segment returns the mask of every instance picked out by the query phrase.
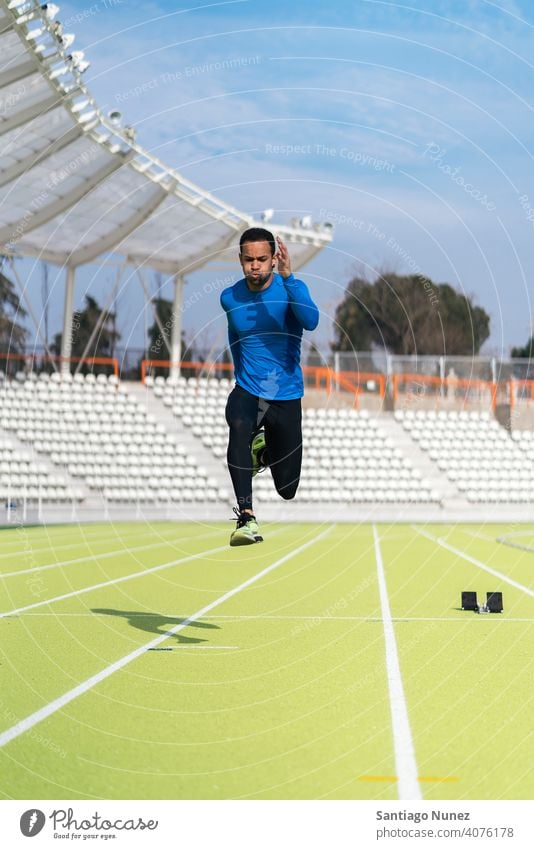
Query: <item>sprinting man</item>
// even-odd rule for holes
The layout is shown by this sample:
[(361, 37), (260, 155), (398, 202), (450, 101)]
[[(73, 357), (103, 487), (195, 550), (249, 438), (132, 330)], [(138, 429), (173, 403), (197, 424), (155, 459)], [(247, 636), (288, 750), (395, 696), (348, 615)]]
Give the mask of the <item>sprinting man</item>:
[(288, 250), (281, 239), (277, 238), (277, 251), (272, 233), (262, 228), (250, 228), (240, 238), (240, 261), (245, 277), (221, 293), (221, 304), (227, 315), (230, 348), (233, 357), (236, 384), (229, 396), (226, 408), (226, 418), (229, 426), (228, 465), (237, 501), (237, 525), (230, 538), (231, 546), (251, 544), (262, 541), (253, 508), (252, 491), (252, 477), (269, 466), (276, 489), (284, 499), (293, 499), (299, 484), (302, 456), (301, 399), (304, 389), (300, 359), (303, 330), (315, 330), (320, 315), (305, 284), (293, 276)]

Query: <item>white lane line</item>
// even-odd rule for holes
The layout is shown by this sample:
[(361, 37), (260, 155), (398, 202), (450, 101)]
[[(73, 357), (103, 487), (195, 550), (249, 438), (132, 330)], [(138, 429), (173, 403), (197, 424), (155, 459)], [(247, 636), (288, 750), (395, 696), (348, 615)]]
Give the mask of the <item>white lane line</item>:
[(395, 758), (395, 772), (397, 778), (399, 800), (422, 799), (414, 747), (401, 674), (393, 623), (390, 610), (378, 532), (373, 523), (373, 533), (378, 583), (384, 630), (386, 662)]
[(505, 538), (516, 537), (530, 536), (530, 537), (534, 536), (534, 528), (529, 528), (524, 530), (512, 532), (505, 534)]
[[(199, 538), (196, 536), (192, 537), (183, 537), (172, 540), (165, 540), (128, 548), (124, 547), (107, 552), (87, 555), (74, 559), (46, 564), (24, 570), (15, 571), (6, 573), (0, 573), (0, 578), (4, 578), (24, 575), (30, 573), (39, 572), (54, 568), (57, 568), (87, 561), (105, 559), (120, 554), (127, 554), (138, 551), (146, 550), (159, 547), (172, 545), (178, 542), (183, 542)], [(221, 534), (219, 530), (203, 535), (202, 540), (217, 534)]]
[(195, 649), (196, 650), (202, 649), (207, 650), (236, 650), (240, 648), (239, 646), (231, 646), (209, 645), (186, 645), (184, 644), (175, 646), (158, 648), (158, 647), (147, 650), (150, 651), (164, 651), (185, 650), (183, 649), (191, 650)]
[[(197, 558), (228, 549), (227, 545), (223, 546), (172, 561), (115, 579), (97, 584), (68, 593), (49, 599), (6, 612), (0, 612), (0, 619), (11, 617), (32, 609), (51, 604), (57, 601), (76, 596), (107, 586), (116, 584), (159, 571), (160, 570)], [(270, 537), (283, 533), (283, 529), (275, 532)]]
[[(215, 615), (209, 618), (214, 619), (221, 619), (234, 621), (261, 620), (288, 621), (320, 621), (331, 622), (344, 621), (383, 622), (382, 617), (358, 616), (316, 616), (312, 614), (303, 616), (258, 614), (254, 615)], [(534, 618), (518, 618), (499, 615), (483, 616), (476, 616), (466, 615), (463, 611), (456, 617), (391, 617), (393, 622), (455, 622), (463, 625), (467, 622), (477, 621), (508, 622), (534, 622)], [(56, 619), (64, 617), (89, 617), (93, 619), (100, 614), (92, 612), (66, 612), (62, 613), (26, 613), (23, 618), (31, 618), (48, 617)], [(186, 614), (158, 614), (147, 612), (131, 612), (128, 618), (145, 617), (152, 618), (156, 615), (169, 621), (178, 618), (184, 618)], [(5, 614), (5, 619), (9, 615), (19, 616), (19, 614)]]
[(426, 538), (439, 545), (445, 549), (489, 573), (512, 586), (529, 595), (534, 597), (534, 591), (522, 584), (513, 580), (504, 574), (494, 569), (460, 549), (453, 546), (441, 539), (414, 525), (413, 526), (417, 533)]
[(493, 543), (495, 542), (495, 537), (490, 536), (486, 534), (476, 532), (461, 528), (460, 531), (463, 535), (468, 536), (471, 538), (480, 539)]
[(23, 535), (29, 537), (31, 536), (32, 542), (37, 543), (52, 542), (51, 537), (56, 531), (60, 531), (62, 538), (70, 539), (80, 535), (80, 530), (91, 528), (91, 533), (85, 533), (82, 538), (87, 539), (91, 538), (96, 539), (100, 537), (104, 530), (95, 531), (95, 525), (83, 524), (72, 524), (67, 525), (62, 524), (39, 526), (43, 529), (38, 534), (36, 526), (20, 525), (1, 526), (0, 532), (6, 531), (10, 533), (13, 538), (9, 539), (6, 538), (1, 541), (6, 545), (20, 545), (20, 537)]
[[(327, 622), (346, 621), (377, 622), (383, 622), (383, 617), (345, 616), (316, 616), (312, 615), (304, 616), (275, 616), (260, 614), (256, 615), (216, 615), (209, 618), (214, 619), (251, 620), (258, 619), (300, 621), (323, 621)], [(534, 618), (509, 618), (501, 615), (481, 616), (466, 616), (463, 611), (458, 617), (391, 617), (392, 622), (454, 622), (464, 624), (469, 621), (534, 622)], [(79, 614), (83, 615), (94, 615), (92, 614)]]
[[(22, 549), (16, 549), (12, 551), (6, 550), (0, 554), (0, 559), (12, 557), (22, 557), (29, 554), (35, 554), (59, 550), (102, 542), (121, 541), (117, 534), (110, 536), (101, 536), (97, 534), (93, 534), (90, 536), (80, 535), (75, 542), (70, 542), (59, 545), (55, 545), (53, 539), (48, 538), (48, 545), (40, 548), (34, 548), (31, 544), (31, 542), (28, 538), (27, 545)], [(140, 535), (146, 537), (148, 533), (143, 535), (140, 531), (132, 536)], [(39, 544), (42, 540), (36, 540)], [(16, 544), (20, 544), (18, 540)]]
[(128, 581), (138, 577), (142, 577), (173, 566), (226, 550), (229, 546), (225, 545), (172, 561), (118, 578), (103, 582), (49, 599), (9, 611), (0, 613), (0, 619), (15, 615), (28, 610), (47, 605), (69, 598), (83, 594), (94, 590)]
[[(534, 551), (534, 547), (522, 544), (518, 542), (513, 542), (506, 537), (498, 537), (496, 540), (497, 543), (501, 544), (520, 550), (532, 553)], [(529, 536), (532, 538), (532, 535)]]
[(220, 605), (256, 582), (261, 578), (319, 541), (329, 534), (335, 526), (331, 526), (309, 541), (276, 561), (245, 581), (194, 613), (183, 622), (170, 629), (102, 670), (37, 711), (28, 716), (0, 734), (0, 747), (21, 735), (40, 722), (64, 707), (79, 696), (85, 693), (131, 662), (176, 634)]
[[(47, 552), (56, 552), (64, 549), (80, 547), (110, 542), (122, 542), (121, 536), (117, 534), (110, 536), (99, 536), (97, 533), (90, 536), (80, 536), (76, 542), (72, 542), (60, 545), (55, 545), (52, 539), (47, 547), (37, 548), (33, 548), (29, 543), (23, 550), (5, 551), (0, 554), (0, 560), (6, 558), (29, 557), (27, 556)], [(143, 532), (140, 530), (127, 535), (134, 537), (140, 536), (145, 539), (151, 536), (155, 536), (165, 542), (166, 538), (156, 534), (156, 532)]]

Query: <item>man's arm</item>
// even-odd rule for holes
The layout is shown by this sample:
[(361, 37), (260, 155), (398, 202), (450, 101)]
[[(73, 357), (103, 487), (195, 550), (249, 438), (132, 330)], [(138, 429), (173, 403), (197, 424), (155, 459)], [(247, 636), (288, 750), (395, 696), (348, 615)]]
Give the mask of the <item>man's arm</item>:
[(304, 282), (296, 278), (292, 274), (287, 278), (282, 278), (288, 296), (291, 309), (295, 317), (303, 329), (311, 331), (317, 327), (319, 320), (319, 312), (318, 308), (311, 298), (308, 288)]
[(278, 272), (282, 278), (289, 300), (292, 311), (299, 324), (306, 330), (313, 330), (317, 327), (319, 319), (319, 310), (311, 298), (308, 288), (302, 281), (295, 278), (292, 273), (290, 256), (287, 248), (281, 238), (277, 237), (278, 250), (276, 256), (278, 263)]
[(240, 357), (240, 345), (239, 338), (238, 334), (229, 327), (228, 330), (229, 345), (234, 365), (234, 373), (238, 374), (237, 373), (239, 369)]
[(240, 343), (238, 333), (231, 327), (230, 317), (231, 303), (228, 302), (228, 294), (230, 290), (228, 289), (222, 292), (220, 296), (220, 303), (227, 316), (228, 328), (228, 334), (229, 346), (234, 366), (234, 372), (237, 373), (240, 361)]

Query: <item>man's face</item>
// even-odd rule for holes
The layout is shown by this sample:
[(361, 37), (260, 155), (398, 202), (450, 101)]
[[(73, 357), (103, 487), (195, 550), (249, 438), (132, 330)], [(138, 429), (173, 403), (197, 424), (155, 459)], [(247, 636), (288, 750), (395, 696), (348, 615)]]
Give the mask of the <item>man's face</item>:
[(269, 242), (265, 241), (243, 243), (241, 250), (240, 259), (241, 265), (249, 287), (253, 291), (257, 291), (267, 287), (271, 280), (274, 268), (274, 260)]

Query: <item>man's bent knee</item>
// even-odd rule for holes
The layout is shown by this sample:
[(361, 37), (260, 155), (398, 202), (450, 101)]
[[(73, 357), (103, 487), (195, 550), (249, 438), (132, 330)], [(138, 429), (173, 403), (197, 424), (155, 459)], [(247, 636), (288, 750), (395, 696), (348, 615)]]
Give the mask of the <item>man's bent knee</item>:
[(297, 481), (282, 485), (276, 486), (277, 491), (280, 496), (286, 500), (290, 500), (294, 498), (296, 494), (299, 484), (298, 479)]

